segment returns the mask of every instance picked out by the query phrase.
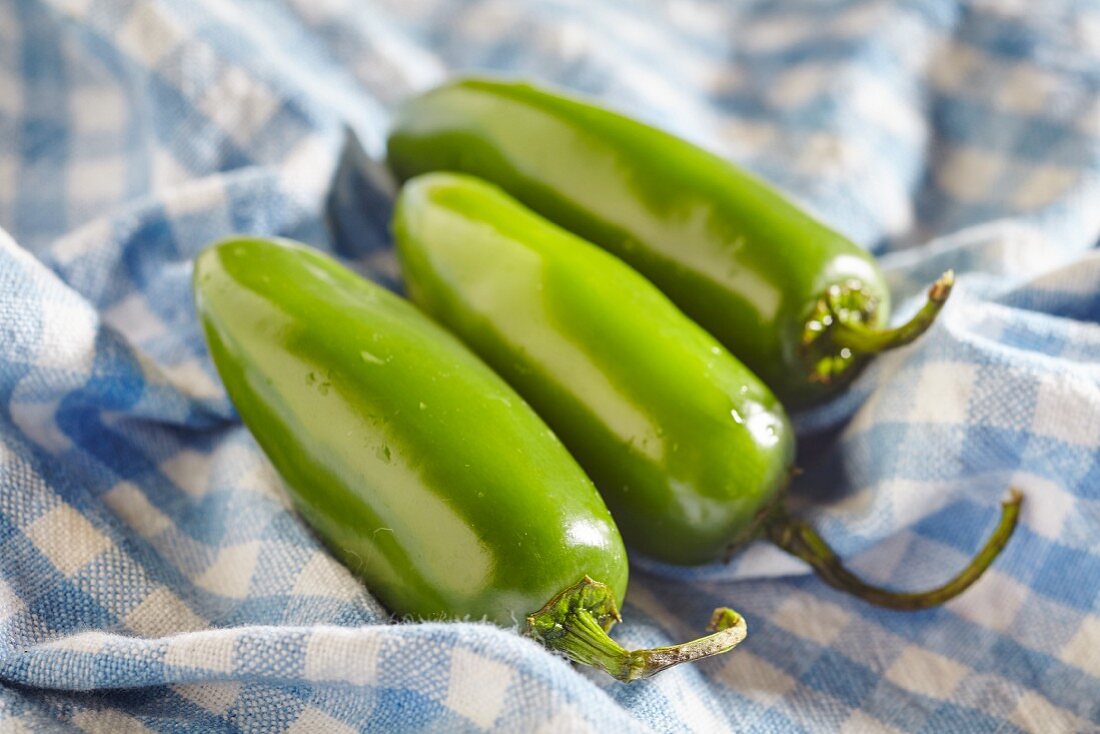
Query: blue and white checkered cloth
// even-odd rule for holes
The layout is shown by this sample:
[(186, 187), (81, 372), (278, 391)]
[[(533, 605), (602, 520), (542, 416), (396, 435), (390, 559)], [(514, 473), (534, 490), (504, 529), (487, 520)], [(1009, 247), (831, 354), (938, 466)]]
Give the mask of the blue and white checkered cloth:
[[(841, 0), (788, 2), (509, 0), (0, 0), (0, 729), (120, 731), (629, 731), (1100, 732), (1100, 254), (1100, 8), (1088, 0)], [(573, 667), (512, 632), (477, 623), (392, 624), (364, 587), (329, 557), (293, 513), (268, 463), (236, 418), (206, 354), (189, 295), (190, 260), (208, 241), (237, 231), (305, 239), (388, 285), (400, 285), (386, 227), (393, 188), (380, 162), (389, 115), (397, 101), (460, 70), (493, 69), (562, 84), (696, 140), (757, 171), (881, 257), (904, 317), (929, 281), (949, 266), (960, 274), (957, 290), (935, 328), (916, 344), (878, 359), (844, 397), (798, 418), (802, 475), (791, 500), (860, 572), (880, 583), (918, 589), (951, 576), (985, 538), (1010, 484), (1026, 492), (1020, 530), (977, 586), (943, 608), (910, 614), (879, 610), (834, 592), (781, 552), (757, 543), (726, 566), (674, 570), (637, 558), (618, 637), (626, 646), (653, 646), (697, 635), (714, 605), (731, 604), (749, 618), (750, 639), (728, 655), (627, 686)]]

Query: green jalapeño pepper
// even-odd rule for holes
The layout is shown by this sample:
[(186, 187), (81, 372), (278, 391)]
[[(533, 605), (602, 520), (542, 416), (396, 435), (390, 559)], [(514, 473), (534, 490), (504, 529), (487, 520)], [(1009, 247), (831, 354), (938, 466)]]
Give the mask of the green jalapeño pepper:
[(792, 469), (794, 434), (784, 411), (769, 389), (711, 336), (676, 308), (654, 285), (617, 258), (531, 212), (494, 185), (462, 174), (436, 173), (411, 179), (399, 196), (393, 223), (398, 252), (411, 299), (463, 340), (514, 387), (548, 423), (596, 483), (629, 544), (664, 562), (694, 564), (717, 559), (734, 547), (761, 534), (810, 563), (826, 582), (880, 605), (911, 610), (944, 602), (976, 580), (1004, 545), (1016, 522), (1016, 499), (1007, 504), (1000, 528), (965, 572), (941, 588), (910, 595), (872, 587), (851, 575), (810, 527), (785, 513), (781, 499)]
[(483, 79), (466, 79), (447, 84), (410, 101), (399, 111), (388, 141), (388, 162), (399, 180), (437, 170), (465, 172), (493, 182), (539, 214), (619, 256), (655, 283), (681, 308), (756, 372), (791, 409), (825, 400), (852, 379), (869, 355), (912, 341), (930, 325), (950, 291), (954, 276), (948, 273), (930, 289), (928, 303), (909, 323), (893, 329), (885, 328), (889, 313), (889, 292), (872, 257), (852, 242), (819, 222), (753, 175), (686, 141), (603, 108), (528, 85)]
[(620, 534), (593, 485), (554, 435), (524, 401), (472, 353), (406, 301), (303, 246), (272, 240), (234, 239), (209, 247), (196, 260), (194, 275), (196, 303), (213, 360), (241, 417), (282, 477), (303, 517), (339, 558), (355, 571), (394, 614), (418, 618), (485, 618), (507, 626), (526, 617), (528, 633), (552, 649), (625, 680), (646, 677), (670, 665), (729, 650), (745, 636), (745, 622), (731, 609), (716, 610), (713, 635), (675, 647), (628, 652), (607, 637), (626, 589), (628, 569)]

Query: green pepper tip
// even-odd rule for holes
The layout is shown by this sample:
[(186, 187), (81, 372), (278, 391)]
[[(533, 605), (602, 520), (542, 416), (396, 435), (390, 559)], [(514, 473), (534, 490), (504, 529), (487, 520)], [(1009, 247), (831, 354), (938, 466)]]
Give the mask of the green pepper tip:
[(719, 607), (714, 610), (710, 621), (707, 626), (708, 631), (714, 632), (718, 632), (735, 627), (744, 621), (743, 617), (736, 611), (727, 607)]
[(930, 286), (928, 293), (929, 300), (939, 303), (944, 303), (950, 295), (955, 283), (955, 274), (953, 269), (949, 269), (943, 273), (939, 279)]

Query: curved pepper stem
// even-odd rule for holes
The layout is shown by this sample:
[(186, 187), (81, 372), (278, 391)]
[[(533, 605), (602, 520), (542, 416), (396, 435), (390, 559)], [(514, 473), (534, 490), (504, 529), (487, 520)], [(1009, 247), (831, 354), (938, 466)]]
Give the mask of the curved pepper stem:
[(963, 592), (979, 578), (1003, 549), (1012, 535), (1017, 524), (1022, 495), (1014, 488), (1002, 503), (1002, 512), (998, 525), (981, 549), (962, 572), (942, 586), (922, 592), (897, 592), (867, 584), (845, 568), (832, 550), (818, 534), (804, 522), (790, 517), (782, 506), (769, 518), (764, 527), (765, 534), (773, 543), (809, 564), (821, 579), (834, 588), (854, 595), (874, 605), (899, 610), (921, 610), (942, 604)]
[(554, 597), (540, 610), (527, 618), (528, 634), (548, 648), (562, 653), (575, 662), (596, 667), (623, 682), (647, 678), (677, 664), (694, 661), (729, 651), (746, 638), (747, 623), (737, 612), (724, 607), (714, 610), (709, 628), (714, 634), (674, 646), (628, 651), (609, 637), (607, 633), (616, 622), (621, 621), (611, 590), (605, 585), (586, 577)]
[(858, 320), (848, 316), (850, 312), (834, 298), (827, 296), (834, 319), (831, 337), (836, 346), (849, 349), (859, 354), (875, 354), (911, 343), (925, 332), (933, 323), (949, 297), (955, 281), (954, 271), (948, 270), (929, 288), (927, 300), (921, 309), (906, 323), (894, 328), (884, 329), (869, 328)]
[(894, 328), (879, 328), (869, 325), (880, 308), (879, 298), (867, 290), (860, 280), (830, 285), (813, 306), (804, 324), (801, 339), (801, 352), (808, 368), (808, 382), (826, 385), (838, 385), (853, 378), (869, 356), (910, 343), (916, 339), (932, 325), (950, 295), (955, 280), (953, 271), (948, 270), (929, 289), (927, 302), (908, 322)]

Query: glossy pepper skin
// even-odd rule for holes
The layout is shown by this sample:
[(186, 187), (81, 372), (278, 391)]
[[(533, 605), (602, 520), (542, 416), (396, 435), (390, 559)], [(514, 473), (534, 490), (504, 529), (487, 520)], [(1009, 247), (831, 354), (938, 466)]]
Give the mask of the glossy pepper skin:
[(624, 681), (650, 675), (669, 665), (728, 650), (744, 638), (745, 622), (732, 610), (716, 610), (716, 634), (682, 646), (627, 652), (607, 637), (627, 587), (627, 560), (620, 535), (596, 489), (553, 433), (512, 389), (464, 346), (403, 299), (358, 276), (316, 251), (291, 242), (239, 237), (207, 247), (194, 262), (195, 301), (212, 358), (238, 412), (283, 479), (300, 512), (327, 545), (395, 615), (419, 619), (486, 618), (509, 627), (526, 619), (528, 634), (577, 661), (597, 665)]
[(305, 247), (260, 240), (231, 240), (204, 251), (196, 261), (194, 278), (198, 308), (215, 364), (241, 417), (281, 475), (305, 518), (393, 613), (420, 618), (482, 616), (506, 625), (523, 618), (586, 574), (611, 586), (620, 604), (627, 585), (627, 562), (620, 536), (595, 488), (547, 427), (509, 387), (469, 351), (404, 300)]
[(494, 182), (534, 211), (622, 258), (661, 288), (683, 310), (758, 374), (791, 409), (824, 400), (853, 378), (866, 355), (912, 340), (929, 324), (949, 290), (950, 278), (938, 284), (931, 307), (900, 333), (881, 329), (889, 316), (889, 293), (871, 255), (815, 219), (755, 176), (686, 141), (596, 105), (523, 83), (473, 78), (447, 83), (407, 102), (398, 112), (388, 140), (388, 163), (399, 180), (436, 170), (463, 172)]
[(655, 558), (675, 564), (697, 564), (720, 558), (786, 486), (793, 456), (793, 432), (784, 411), (770, 390), (712, 337), (683, 314), (650, 282), (617, 258), (531, 212), (495, 186), (464, 175), (430, 174), (408, 181), (395, 208), (394, 231), (405, 280), (412, 300), (456, 334), (511, 384), (551, 426), (599, 487), (628, 543)]
[(395, 209), (394, 234), (411, 298), (473, 348), (517, 389), (553, 428), (597, 483), (628, 542), (661, 561), (684, 564), (710, 561), (760, 535), (810, 564), (823, 581), (875, 604), (897, 609), (921, 609), (945, 602), (974, 583), (1004, 547), (1017, 523), (1020, 498), (1017, 492), (1004, 503), (1000, 525), (969, 565), (945, 585), (921, 592), (899, 592), (869, 585), (851, 573), (809, 525), (787, 514), (782, 498), (794, 451), (792, 431), (782, 407), (759, 380), (637, 272), (613, 256), (530, 211), (494, 185), (466, 175), (436, 172), (406, 182)]

